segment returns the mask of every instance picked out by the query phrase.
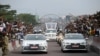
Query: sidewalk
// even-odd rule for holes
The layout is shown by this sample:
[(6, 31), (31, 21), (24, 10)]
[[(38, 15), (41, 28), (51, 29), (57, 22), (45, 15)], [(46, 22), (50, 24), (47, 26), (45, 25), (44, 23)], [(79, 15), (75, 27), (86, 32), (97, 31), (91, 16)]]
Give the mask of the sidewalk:
[(99, 56), (100, 56), (100, 41), (100, 37), (89, 37), (89, 40), (90, 44), (89, 42), (90, 46), (90, 50), (91, 50), (97, 53), (98, 55), (99, 53)]
[[(13, 51), (13, 49), (14, 51), (11, 41), (8, 45), (9, 52)], [(16, 48), (20, 47), (18, 40), (16, 40)], [(2, 56), (2, 49), (0, 47), (0, 56)]]

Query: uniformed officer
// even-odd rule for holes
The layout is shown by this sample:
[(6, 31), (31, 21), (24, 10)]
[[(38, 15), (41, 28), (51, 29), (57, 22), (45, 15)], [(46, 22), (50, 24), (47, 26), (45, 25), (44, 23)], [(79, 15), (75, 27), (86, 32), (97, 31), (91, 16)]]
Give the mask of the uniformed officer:
[(3, 40), (2, 51), (2, 56), (4, 56), (8, 54), (8, 41), (9, 43), (8, 38), (5, 34), (5, 36), (3, 36)]
[(1, 44), (2, 52), (2, 56), (6, 56), (8, 53), (8, 38), (6, 32), (6, 27), (5, 23), (1, 20), (0, 21), (0, 34)]

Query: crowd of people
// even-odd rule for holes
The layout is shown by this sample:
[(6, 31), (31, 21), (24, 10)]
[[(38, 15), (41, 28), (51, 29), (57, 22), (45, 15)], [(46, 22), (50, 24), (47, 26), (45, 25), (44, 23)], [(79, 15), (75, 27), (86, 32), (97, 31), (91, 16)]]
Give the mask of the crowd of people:
[(8, 43), (11, 42), (13, 47), (15, 45), (15, 41), (18, 40), (19, 40), (19, 43), (20, 41), (23, 37), (23, 36), (29, 32), (33, 31), (32, 30), (33, 25), (32, 27), (32, 25), (26, 25), (24, 22), (18, 21), (9, 22), (4, 19), (5, 18), (0, 17), (0, 48), (2, 48), (2, 52), (3, 52), (2, 56), (5, 56), (8, 52)]
[(69, 23), (65, 28), (67, 33), (70, 32), (76, 32), (84, 34), (86, 36), (91, 36), (89, 35), (96, 36), (100, 36), (100, 12), (97, 12), (97, 13), (93, 15), (89, 15), (88, 17), (83, 17), (74, 21), (74, 22)]
[[(5, 21), (5, 19), (1, 17), (0, 18), (0, 47), (2, 47), (2, 49), (3, 55), (1, 55), (4, 56), (6, 53), (7, 55), (7, 49), (8, 51), (7, 46), (8, 48), (8, 43), (10, 42), (14, 43), (14, 42), (16, 39), (20, 41), (19, 42), (21, 41), (19, 40), (23, 38), (23, 34), (24, 36), (25, 34), (33, 32), (33, 26), (31, 25), (27, 25), (23, 22), (19, 21), (15, 21), (11, 22)], [(86, 36), (96, 36), (100, 37), (100, 12), (97, 12), (97, 13), (93, 15), (89, 15), (88, 17), (83, 17), (74, 21), (75, 22), (71, 22), (65, 27), (66, 33), (74, 32), (81, 33)]]

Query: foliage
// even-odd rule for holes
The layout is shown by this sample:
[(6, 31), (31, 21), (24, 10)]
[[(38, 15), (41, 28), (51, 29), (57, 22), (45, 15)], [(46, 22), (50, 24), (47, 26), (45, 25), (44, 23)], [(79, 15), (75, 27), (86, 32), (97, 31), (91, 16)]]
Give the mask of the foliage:
[(1, 5), (0, 3), (0, 17), (6, 18), (4, 19), (8, 21), (13, 21), (15, 17), (16, 13), (16, 10), (8, 10), (10, 9), (10, 5)]
[(26, 24), (30, 24), (35, 25), (37, 24), (36, 18), (35, 20), (36, 16), (35, 15), (27, 14), (28, 13), (25, 13), (17, 15), (18, 20), (25, 22)]

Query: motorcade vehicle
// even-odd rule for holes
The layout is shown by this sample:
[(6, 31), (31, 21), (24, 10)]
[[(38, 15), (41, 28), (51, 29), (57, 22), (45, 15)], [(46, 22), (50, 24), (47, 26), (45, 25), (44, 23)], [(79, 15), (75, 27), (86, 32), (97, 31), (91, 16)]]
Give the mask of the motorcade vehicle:
[(65, 34), (64, 38), (61, 43), (61, 51), (64, 52), (70, 50), (82, 50), (88, 52), (88, 44), (84, 36), (82, 35), (84, 34), (76, 33), (69, 33)]
[(56, 40), (57, 35), (56, 37), (57, 34), (57, 30), (53, 29), (49, 29), (45, 31), (45, 35), (48, 41), (49, 40)]
[(39, 30), (35, 30), (34, 29), (33, 34), (43, 34), (43, 32), (40, 28)]
[(25, 35), (23, 40), (21, 44), (21, 51), (22, 53), (29, 52), (41, 52), (48, 53), (48, 44), (44, 35), (42, 34), (29, 34)]

